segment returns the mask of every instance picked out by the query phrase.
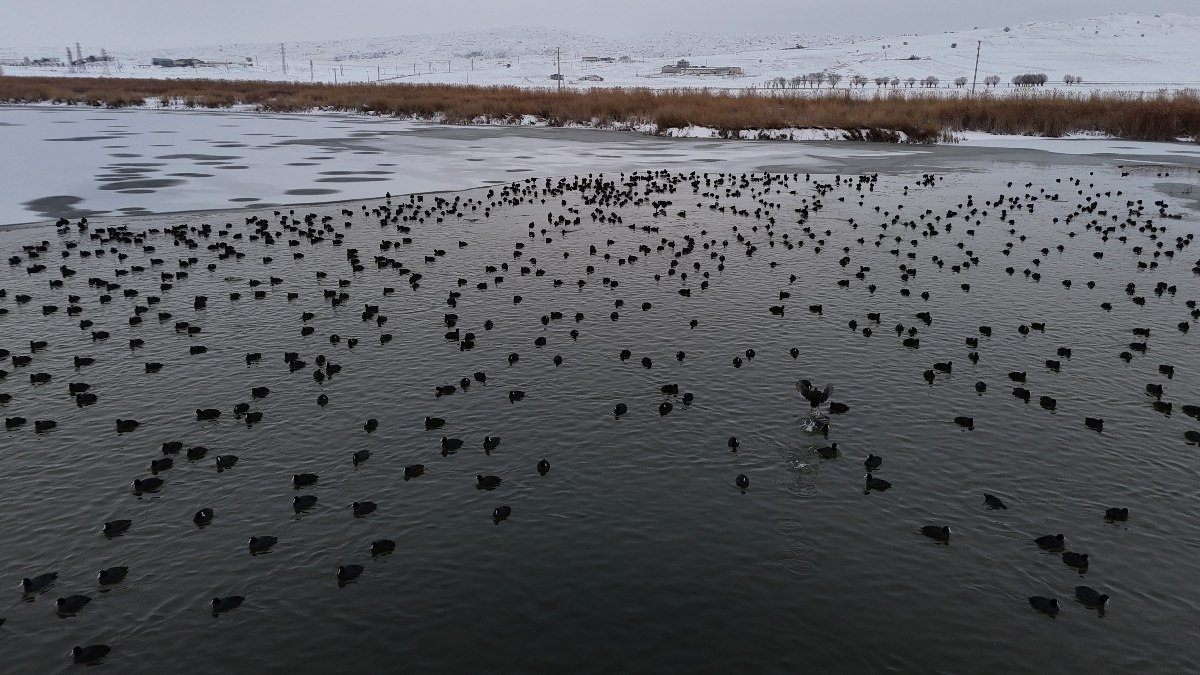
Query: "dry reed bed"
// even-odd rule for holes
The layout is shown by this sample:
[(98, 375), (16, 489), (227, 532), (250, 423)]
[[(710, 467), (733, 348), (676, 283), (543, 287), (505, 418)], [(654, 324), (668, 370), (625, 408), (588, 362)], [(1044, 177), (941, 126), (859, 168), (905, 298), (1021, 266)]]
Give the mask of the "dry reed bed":
[(655, 124), (659, 130), (692, 125), (711, 128), (731, 137), (744, 130), (799, 128), (867, 130), (862, 138), (895, 138), (891, 132), (902, 132), (913, 142), (933, 142), (953, 132), (966, 131), (1056, 137), (1077, 132), (1105, 134), (1128, 139), (1166, 141), (1182, 138), (1200, 139), (1200, 94), (1191, 90), (1151, 94), (1035, 92), (987, 93), (976, 96), (943, 96), (935, 93), (887, 92), (868, 97), (842, 92), (787, 97), (772, 93), (627, 89), (602, 89), (585, 91), (423, 84), (313, 84), (243, 81), (0, 77), (0, 102), (77, 104), (117, 108), (153, 104), (216, 108), (247, 104), (268, 112), (292, 112), (319, 109), (438, 119), (451, 123), (469, 123), (484, 118), (494, 121), (514, 121), (532, 115), (552, 125), (578, 124), (594, 126)]

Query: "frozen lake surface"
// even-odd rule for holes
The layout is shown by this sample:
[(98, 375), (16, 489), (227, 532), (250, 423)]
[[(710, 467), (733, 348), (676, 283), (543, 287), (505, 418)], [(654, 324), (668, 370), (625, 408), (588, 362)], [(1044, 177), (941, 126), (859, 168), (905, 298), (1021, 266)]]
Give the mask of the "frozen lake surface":
[(1078, 164), (1088, 156), (1200, 166), (1200, 148), (1194, 144), (1142, 143), (1103, 139), (1028, 139), (974, 135), (961, 145), (924, 146), (835, 142), (787, 143), (655, 138), (628, 132), (516, 127), (456, 127), (365, 116), (339, 115), (279, 115), (262, 113), (32, 106), (0, 108), (0, 180), (6, 197), (0, 204), (0, 225), (86, 215), (126, 215), (321, 202), (417, 192), (448, 191), (510, 182), (522, 178), (656, 169), (729, 171), (908, 172), (988, 169), (997, 161), (1027, 161)]

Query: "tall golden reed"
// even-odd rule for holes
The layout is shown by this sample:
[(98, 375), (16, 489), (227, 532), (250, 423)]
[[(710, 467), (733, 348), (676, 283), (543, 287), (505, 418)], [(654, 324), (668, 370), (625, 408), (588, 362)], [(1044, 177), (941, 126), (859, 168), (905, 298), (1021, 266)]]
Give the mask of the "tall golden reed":
[(974, 97), (886, 90), (873, 96), (840, 91), (797, 95), (767, 91), (654, 90), (641, 88), (554, 91), (550, 89), (422, 84), (311, 84), (250, 81), (95, 78), (17, 77), (0, 77), (0, 103), (49, 102), (107, 107), (166, 104), (210, 108), (249, 105), (267, 112), (291, 112), (317, 109), (436, 119), (451, 123), (468, 123), (482, 119), (508, 122), (532, 115), (555, 125), (656, 125), (660, 129), (692, 125), (710, 127), (729, 137), (748, 130), (803, 128), (859, 130), (864, 138), (894, 138), (890, 132), (903, 132), (913, 142), (934, 142), (953, 132), (967, 131), (1056, 137), (1072, 133), (1096, 133), (1137, 140), (1167, 141), (1181, 138), (1200, 139), (1200, 94), (1192, 90), (1150, 93), (1085, 93), (1016, 91), (1003, 94), (988, 92)]

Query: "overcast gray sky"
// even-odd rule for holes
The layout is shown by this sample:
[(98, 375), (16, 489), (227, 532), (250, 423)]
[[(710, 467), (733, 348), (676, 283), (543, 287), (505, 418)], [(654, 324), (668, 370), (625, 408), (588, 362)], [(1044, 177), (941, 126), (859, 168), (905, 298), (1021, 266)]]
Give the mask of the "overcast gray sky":
[(1200, 14), (1198, 0), (1025, 0), (763, 0), (75, 0), (0, 0), (0, 47), (54, 46), (80, 42), (92, 48), (154, 47), (215, 44), (237, 42), (273, 42), (486, 29), (518, 25), (544, 25), (618, 37), (668, 30), (699, 32), (808, 32), (869, 35), (928, 32), (1046, 20), (1082, 18), (1117, 12)]

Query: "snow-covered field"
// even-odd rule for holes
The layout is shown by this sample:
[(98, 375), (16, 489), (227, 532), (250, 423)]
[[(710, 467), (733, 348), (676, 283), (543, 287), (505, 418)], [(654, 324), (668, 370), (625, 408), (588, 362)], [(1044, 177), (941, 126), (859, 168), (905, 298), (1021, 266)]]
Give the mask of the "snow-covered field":
[[(979, 90), (987, 76), (999, 76), (1001, 91), (1011, 88), (1010, 79), (1022, 73), (1045, 73), (1048, 79), (1045, 89), (1147, 91), (1200, 87), (1200, 16), (1119, 14), (1066, 22), (1037, 22), (922, 35), (856, 37), (795, 33), (764, 35), (713, 35), (662, 33), (623, 40), (545, 28), (517, 27), (487, 31), (293, 43), (277, 44), (237, 44), (185, 49), (148, 45), (126, 50), (107, 47), (112, 62), (89, 64), (85, 69), (4, 65), (5, 75), (75, 75), (157, 78), (201, 78), (338, 82), (409, 82), (556, 87), (550, 75), (556, 72), (556, 50), (560, 50), (564, 86), (742, 89), (770, 87), (773, 82), (815, 72), (839, 74), (838, 89), (847, 89), (856, 75), (870, 82), (859, 91), (875, 92), (875, 78), (899, 78), (901, 90), (912, 77), (917, 91), (926, 77), (938, 78), (938, 92), (959, 92), (955, 78), (973, 79), (976, 49), (979, 44)], [(662, 75), (661, 67), (686, 58), (693, 65), (741, 67), (741, 76)], [(0, 47), (0, 59), (65, 57), (63, 47), (20, 48)], [(175, 68), (150, 66), (152, 57), (203, 59), (206, 66)], [(104, 45), (85, 45), (83, 53), (99, 54)], [(1082, 77), (1082, 84), (1064, 85), (1066, 75)], [(614, 63), (585, 61), (584, 57), (612, 58)], [(597, 75), (601, 81), (581, 79)]]

